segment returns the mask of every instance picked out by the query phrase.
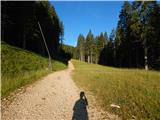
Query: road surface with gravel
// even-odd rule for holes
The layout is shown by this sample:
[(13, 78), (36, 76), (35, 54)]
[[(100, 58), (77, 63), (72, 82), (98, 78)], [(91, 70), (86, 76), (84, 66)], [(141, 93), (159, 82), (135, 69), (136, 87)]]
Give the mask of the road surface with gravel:
[[(73, 64), (70, 61), (68, 67), (66, 70), (64, 70), (52, 73), (45, 77), (28, 86), (24, 89), (19, 92), (15, 94), (14, 95), (11, 102), (11, 100), (2, 100), (2, 120), (70, 120), (72, 119), (73, 111), (73, 107), (75, 103), (79, 98), (79, 92), (84, 90), (77, 87), (72, 79), (71, 75), (74, 68)], [(87, 99), (88, 97), (89, 108), (87, 108), (88, 112), (89, 120), (115, 120), (119, 119), (118, 116), (109, 114), (108, 112), (104, 112), (96, 102), (94, 96), (90, 93), (86, 91), (85, 90)]]

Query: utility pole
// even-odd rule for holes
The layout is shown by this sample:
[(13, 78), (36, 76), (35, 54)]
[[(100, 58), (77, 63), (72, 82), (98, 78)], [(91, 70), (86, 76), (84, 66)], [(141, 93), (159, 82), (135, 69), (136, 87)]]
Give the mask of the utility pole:
[(48, 48), (46, 42), (42, 29), (40, 24), (38, 20), (38, 25), (43, 39), (48, 55), (49, 59), (49, 64), (48, 68), (52, 71), (52, 66), (50, 53)]

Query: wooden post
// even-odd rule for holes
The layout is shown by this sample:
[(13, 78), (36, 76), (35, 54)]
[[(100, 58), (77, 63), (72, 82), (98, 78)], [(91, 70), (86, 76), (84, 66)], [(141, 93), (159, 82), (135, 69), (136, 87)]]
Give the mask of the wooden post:
[(48, 66), (51, 71), (52, 71), (52, 66), (50, 53), (48, 48), (46, 42), (42, 29), (40, 24), (38, 20), (38, 25), (41, 33), (42, 35), (43, 40), (47, 51), (49, 59), (49, 66)]

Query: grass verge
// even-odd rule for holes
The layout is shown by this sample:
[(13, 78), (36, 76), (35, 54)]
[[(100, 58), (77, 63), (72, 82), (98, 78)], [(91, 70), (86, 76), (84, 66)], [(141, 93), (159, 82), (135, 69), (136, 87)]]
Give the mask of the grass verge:
[[(47, 75), (48, 74), (52, 72), (47, 69), (48, 65), (48, 59), (31, 52), (15, 47), (9, 45), (3, 42), (2, 44), (1, 42), (1, 85), (1, 92), (2, 98), (7, 96), (8, 94), (16, 89), (29, 83), (31, 83), (36, 80), (43, 76)], [(67, 67), (65, 64), (58, 61), (52, 60), (53, 70), (54, 71), (65, 69)]]
[[(73, 65), (74, 63), (75, 69), (73, 75), (76, 84), (81, 87), (90, 91), (96, 96), (97, 100), (105, 110), (117, 114), (124, 119), (130, 119), (134, 117), (134, 118), (139, 119), (156, 120), (160, 119), (160, 72), (156, 71), (150, 71), (146, 72), (145, 70), (131, 69), (121, 69), (92, 64), (84, 63), (86, 62), (81, 62), (76, 60), (72, 60)], [(120, 109), (112, 108), (109, 106), (113, 103), (120, 106)]]

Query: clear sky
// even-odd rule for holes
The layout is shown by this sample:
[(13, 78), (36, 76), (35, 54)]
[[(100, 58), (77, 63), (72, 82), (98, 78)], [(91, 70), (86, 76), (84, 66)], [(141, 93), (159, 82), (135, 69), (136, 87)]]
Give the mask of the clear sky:
[(68, 2), (64, 1), (51, 1), (51, 4), (53, 4), (60, 19), (63, 22), (64, 26), (64, 41), (63, 39), (64, 44), (73, 45), (71, 46), (76, 46), (77, 42), (77, 38), (80, 33), (82, 33), (85, 37), (89, 31), (90, 29), (94, 35), (98, 35), (101, 32), (107, 32), (108, 36), (113, 28), (116, 28), (118, 20), (119, 13), (123, 4), (123, 2), (119, 1), (100, 1), (102, 2), (95, 1), (90, 2), (78, 1), (80, 2), (72, 1)]

